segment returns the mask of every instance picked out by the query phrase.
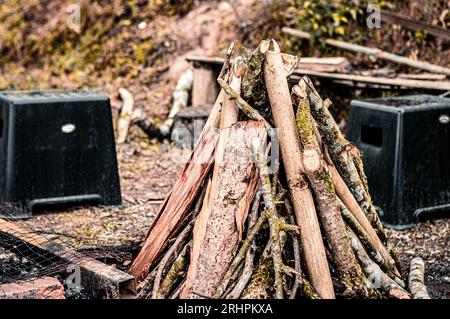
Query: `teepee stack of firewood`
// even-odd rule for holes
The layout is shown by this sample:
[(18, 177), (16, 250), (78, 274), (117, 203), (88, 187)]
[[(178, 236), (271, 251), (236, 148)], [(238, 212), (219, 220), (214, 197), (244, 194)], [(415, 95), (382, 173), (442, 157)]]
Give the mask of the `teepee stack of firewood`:
[[(297, 63), (297, 58), (281, 53), (275, 40), (264, 40), (254, 51), (244, 50), (241, 56), (234, 57), (231, 45), (218, 81), (222, 88), (195, 148), (179, 179), (167, 197), (147, 234), (144, 245), (129, 271), (141, 281), (140, 297), (145, 298), (333, 298), (337, 296), (367, 298), (409, 298), (394, 251), (390, 245), (371, 200), (362, 164), (361, 155), (357, 148), (345, 139), (329, 111), (331, 100), (323, 100), (308, 77), (303, 77), (297, 85), (289, 88), (287, 78)], [(281, 152), (278, 167), (276, 151), (279, 147)]]

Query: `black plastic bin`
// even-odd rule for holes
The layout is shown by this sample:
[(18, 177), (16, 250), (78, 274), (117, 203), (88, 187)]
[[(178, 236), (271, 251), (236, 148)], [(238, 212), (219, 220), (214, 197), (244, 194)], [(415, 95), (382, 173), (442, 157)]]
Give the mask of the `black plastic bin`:
[(410, 96), (363, 100), (355, 100), (351, 102), (347, 131), (347, 137), (363, 151), (365, 169), (368, 179), (370, 192), (384, 224), (396, 228), (407, 228), (413, 226), (418, 220), (450, 214), (450, 99), (427, 95)]
[[(88, 91), (28, 91), (24, 92), (7, 91), (0, 93), (0, 200), (2, 207), (18, 206), (25, 215), (38, 206), (45, 206), (55, 204), (92, 203), (107, 205), (121, 205), (121, 197), (110, 105), (108, 97)], [(5, 209), (0, 209), (0, 214), (5, 212)]]

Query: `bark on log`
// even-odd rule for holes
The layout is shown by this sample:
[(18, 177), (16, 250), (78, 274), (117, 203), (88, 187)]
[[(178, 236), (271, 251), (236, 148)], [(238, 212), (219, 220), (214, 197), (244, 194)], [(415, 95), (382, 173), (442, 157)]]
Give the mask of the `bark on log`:
[(353, 295), (364, 291), (364, 285), (363, 274), (352, 249), (346, 231), (344, 222), (342, 218), (339, 205), (330, 174), (320, 154), (318, 142), (315, 137), (310, 110), (309, 100), (306, 95), (306, 91), (304, 86), (294, 86), (292, 90), (298, 104), (297, 117), (297, 125), (300, 133), (300, 137), (303, 148), (303, 159), (304, 169), (315, 195), (319, 208), (319, 214), (326, 237), (330, 245), (333, 249), (331, 251), (332, 257), (340, 276), (341, 282), (346, 288), (346, 295)]
[(403, 288), (405, 287), (405, 284), (401, 277), (396, 268), (393, 269), (392, 266), (396, 266), (391, 264), (387, 264), (382, 255), (370, 237), (350, 211), (345, 206), (339, 198), (338, 199), (339, 204), (341, 212), (346, 222), (349, 226), (355, 233), (361, 241), (366, 249), (369, 253), (373, 260), (393, 279)]
[(401, 287), (391, 278), (385, 273), (381, 269), (376, 263), (372, 261), (367, 253), (364, 248), (361, 242), (354, 232), (352, 231), (350, 227), (347, 227), (347, 230), (350, 237), (352, 247), (369, 281), (375, 289), (382, 289), (386, 293), (388, 297), (399, 299), (410, 299), (410, 294)]
[(379, 237), (386, 247), (398, 268), (400, 264), (394, 250), (387, 237), (378, 215), (373, 205), (372, 200), (368, 191), (367, 181), (362, 166), (361, 154), (355, 146), (345, 139), (331, 114), (326, 106), (326, 101), (324, 102), (314, 87), (310, 79), (306, 75), (301, 79), (306, 83), (307, 91), (311, 104), (311, 113), (315, 120), (322, 135), (324, 143), (326, 144), (331, 158), (339, 173), (347, 185)]
[(267, 255), (263, 255), (258, 263), (254, 272), (248, 285), (244, 290), (242, 295), (242, 299), (269, 299), (270, 295), (269, 296), (268, 290), (272, 287), (274, 281), (273, 277), (273, 262), (271, 258)]
[[(220, 128), (222, 129), (227, 128), (237, 122), (239, 110), (236, 106), (233, 100), (229, 98), (225, 98), (222, 110)], [(231, 67), (231, 71), (229, 75), (230, 88), (234, 90), (238, 94), (240, 93), (241, 83), (242, 76), (245, 71), (246, 67), (241, 57), (237, 57)]]
[(259, 169), (259, 173), (261, 180), (261, 190), (265, 204), (265, 212), (268, 216), (270, 231), (270, 238), (272, 242), (271, 247), (271, 254), (273, 262), (274, 278), (275, 293), (274, 295), (276, 299), (284, 299), (282, 269), (285, 267), (282, 258), (282, 251), (281, 238), (283, 230), (282, 226), (282, 222), (278, 215), (272, 190), (272, 187), (269, 175), (269, 170), (267, 166), (266, 159), (262, 145), (258, 145), (254, 143), (253, 146), (253, 150), (256, 156)]
[(367, 235), (369, 237), (371, 245), (373, 245), (375, 250), (381, 255), (382, 261), (387, 268), (398, 276), (401, 276), (397, 268), (394, 260), (389, 253), (372, 227), (369, 221), (356, 200), (355, 199), (333, 164), (328, 165), (328, 166), (337, 195), (344, 205), (350, 212), (360, 226)]
[(188, 271), (192, 273), (192, 284), (185, 288), (187, 297), (194, 298), (201, 296), (213, 297), (233, 259), (234, 251), (239, 239), (240, 231), (236, 222), (236, 217), (244, 215), (248, 210), (255, 194), (258, 181), (256, 166), (252, 163), (251, 154), (251, 142), (255, 139), (262, 139), (265, 132), (262, 122), (240, 122), (230, 128), (223, 130), (221, 134), (227, 134), (229, 143), (223, 157), (223, 161), (219, 166), (219, 172), (217, 176), (217, 184), (215, 189), (211, 185), (211, 206), (198, 258), (194, 269), (191, 265)]
[[(254, 269), (254, 265), (255, 253), (257, 248), (256, 243), (252, 241), (249, 248), (246, 253), (244, 263), (244, 267), (242, 273), (237, 282), (235, 286), (231, 292), (227, 294), (226, 299), (238, 299), (241, 295), (248, 283), (251, 278)], [(260, 203), (261, 195), (261, 191), (258, 191), (255, 196), (249, 216), (248, 221), (248, 230), (250, 231), (256, 224), (258, 220), (258, 214)]]
[(168, 295), (172, 289), (180, 280), (186, 272), (188, 265), (188, 260), (189, 260), (188, 256), (191, 244), (190, 242), (185, 245), (183, 249), (176, 258), (173, 263), (163, 280), (155, 296), (156, 299), (165, 299)]
[(295, 118), (286, 77), (278, 45), (273, 40), (273, 48), (267, 52), (264, 67), (265, 82), (268, 93), (275, 124), (278, 129), (282, 157), (293, 202), (297, 222), (301, 229), (301, 240), (304, 251), (308, 274), (311, 279), (311, 283), (322, 298), (335, 298), (330, 272), (314, 204), (313, 198), (302, 171), (300, 141), (297, 129), (295, 125)]
[(216, 291), (215, 298), (221, 298), (227, 288), (233, 274), (244, 259), (248, 250), (253, 242), (256, 236), (259, 232), (264, 224), (267, 218), (267, 214), (262, 213), (259, 217), (254, 227), (248, 231), (247, 238), (242, 241), (241, 246), (238, 252), (230, 265), (227, 272), (223, 278), (222, 282)]
[(370, 196), (366, 191), (365, 185), (359, 174), (350, 151), (354, 146), (343, 136), (329, 110), (324, 106), (324, 102), (314, 87), (310, 79), (305, 75), (301, 81), (305, 82), (308, 96), (311, 103), (311, 112), (317, 124), (322, 136), (323, 140), (327, 146), (332, 160), (346, 184), (348, 185), (353, 195), (365, 213), (372, 225), (377, 231), (383, 241), (386, 237), (384, 230), (378, 216), (372, 204)]
[(411, 260), (410, 267), (410, 272), (408, 278), (408, 286), (411, 293), (413, 299), (431, 299), (427, 291), (427, 289), (424, 283), (424, 277), (425, 265), (423, 259), (419, 257), (416, 257)]
[(218, 81), (222, 88), (225, 92), (227, 94), (228, 98), (235, 102), (235, 105), (245, 114), (251, 119), (257, 121), (262, 121), (264, 122), (266, 127), (270, 128), (271, 126), (259, 112), (252, 107), (234, 90), (229, 86), (223, 79), (219, 78)]
[(263, 71), (263, 63), (265, 56), (270, 44), (268, 40), (263, 40), (255, 50), (251, 54), (247, 63), (248, 66), (242, 80), (242, 98), (251, 105), (261, 114), (266, 118), (270, 115), (270, 108), (266, 89), (265, 87)]

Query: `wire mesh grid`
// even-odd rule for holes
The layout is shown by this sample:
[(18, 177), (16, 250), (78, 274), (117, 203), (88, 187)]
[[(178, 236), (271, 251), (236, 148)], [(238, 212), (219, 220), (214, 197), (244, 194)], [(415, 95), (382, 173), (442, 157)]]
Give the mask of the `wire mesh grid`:
[(22, 221), (15, 221), (2, 218), (0, 221), (0, 284), (9, 283), (26, 282), (42, 276), (53, 275), (65, 272), (71, 264), (79, 264), (88, 258), (102, 259), (102, 261), (111, 260), (118, 263), (131, 259), (131, 252), (123, 249), (123, 247), (115, 247), (102, 240), (88, 238), (56, 232), (50, 229), (37, 229)]

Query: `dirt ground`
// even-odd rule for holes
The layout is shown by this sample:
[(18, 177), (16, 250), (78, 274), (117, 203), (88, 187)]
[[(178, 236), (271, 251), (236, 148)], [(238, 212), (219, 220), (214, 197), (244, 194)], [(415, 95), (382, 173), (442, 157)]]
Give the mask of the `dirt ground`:
[[(91, 248), (93, 242), (97, 242), (101, 245), (116, 247), (127, 245), (137, 250), (161, 203), (165, 196), (170, 190), (183, 166), (176, 158), (179, 152), (172, 144), (149, 141), (137, 128), (133, 126), (129, 142), (118, 147), (118, 155), (123, 201), (123, 208), (93, 207), (80, 207), (58, 212), (43, 212), (36, 215), (25, 223), (36, 229), (55, 234), (73, 235), (71, 245), (79, 249)], [(388, 230), (389, 235), (398, 253), (402, 263), (403, 273), (407, 274), (410, 260), (415, 256), (421, 256), (426, 262), (426, 283), (432, 298), (450, 298), (450, 219), (422, 222), (412, 229), (402, 231)], [(124, 261), (126, 266), (130, 261)]]

